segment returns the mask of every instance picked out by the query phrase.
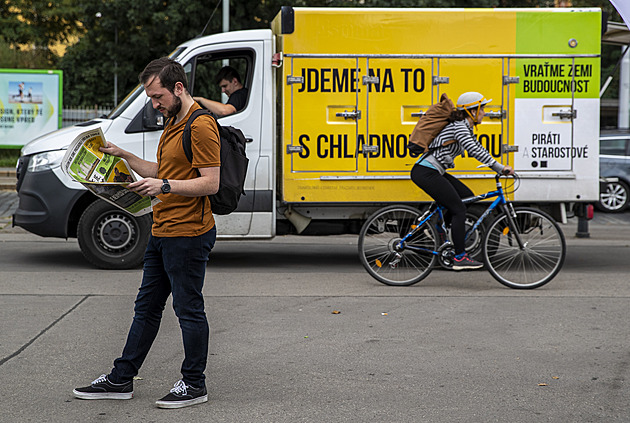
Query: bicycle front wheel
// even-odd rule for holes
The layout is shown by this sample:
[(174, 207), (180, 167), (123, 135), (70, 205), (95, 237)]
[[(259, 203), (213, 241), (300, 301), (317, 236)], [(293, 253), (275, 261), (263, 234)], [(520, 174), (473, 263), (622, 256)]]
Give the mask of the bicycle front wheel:
[[(542, 211), (532, 208), (515, 208), (516, 218), (513, 219), (504, 214), (499, 215), (490, 225), (485, 235), (483, 249), (483, 258), (487, 269), (494, 278), (506, 286), (517, 289), (532, 289), (542, 286), (554, 278), (562, 268), (566, 253), (566, 243), (562, 231), (552, 217)], [(523, 247), (520, 246), (516, 237), (517, 233), (522, 241)]]
[(437, 249), (436, 232), (432, 225), (426, 224), (409, 239), (401, 249), (397, 247), (401, 240), (417, 225), (420, 214), (418, 210), (408, 206), (388, 206), (374, 213), (364, 224), (359, 235), (358, 246), (360, 259), (367, 272), (377, 280), (382, 283), (395, 286), (405, 286), (414, 284), (425, 278), (431, 271), (437, 259), (437, 255), (432, 253)]

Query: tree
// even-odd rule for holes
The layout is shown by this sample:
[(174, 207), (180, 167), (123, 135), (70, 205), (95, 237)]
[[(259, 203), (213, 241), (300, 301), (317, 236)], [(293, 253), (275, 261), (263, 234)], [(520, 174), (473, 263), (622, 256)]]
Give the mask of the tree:
[[(76, 18), (82, 22), (84, 33), (76, 44), (70, 47), (59, 63), (64, 72), (64, 103), (75, 105), (111, 104), (114, 100), (114, 74), (118, 79), (118, 100), (138, 84), (137, 75), (150, 60), (169, 54), (181, 43), (198, 35), (207, 23), (206, 35), (221, 31), (221, 0), (201, 1), (179, 0), (145, 0), (141, 2), (134, 0), (62, 0), (62, 4), (76, 4)], [(230, 0), (230, 30), (267, 28), (282, 6), (307, 7), (542, 7), (553, 7), (557, 0)], [(600, 5), (614, 17), (614, 10), (607, 0), (573, 0), (573, 6)], [(19, 0), (20, 3), (45, 3), (41, 0)]]
[[(150, 60), (167, 55), (180, 43), (198, 35), (206, 23), (213, 10), (201, 2), (185, 0), (147, 0), (140, 2), (133, 0), (100, 0), (81, 3), (81, 19), (86, 31), (76, 44), (70, 47), (60, 62), (60, 66), (64, 73), (64, 103), (75, 105), (112, 104), (114, 95), (114, 75), (117, 75), (119, 99), (138, 83), (137, 75)], [(220, 23), (220, 16), (210, 27), (210, 31), (216, 32)]]
[(0, 55), (0, 66), (13, 67), (49, 67), (55, 64), (58, 58), (49, 48), (57, 42), (67, 42), (72, 36), (81, 31), (77, 13), (78, 9), (75, 0), (60, 0), (53, 2), (46, 0), (0, 0), (0, 47), (3, 51)]

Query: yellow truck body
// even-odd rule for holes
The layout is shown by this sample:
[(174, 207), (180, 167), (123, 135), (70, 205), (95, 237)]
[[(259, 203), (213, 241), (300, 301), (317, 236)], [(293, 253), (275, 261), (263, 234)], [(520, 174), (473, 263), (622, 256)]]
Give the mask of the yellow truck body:
[[(474, 90), (493, 100), (486, 108), (487, 118), (476, 128), (478, 139), (497, 161), (514, 167), (523, 179), (520, 188), (511, 196), (515, 201), (555, 203), (595, 201), (598, 195), (598, 157), (601, 14), (599, 9), (375, 9), (284, 8), (272, 24), (278, 50), (282, 55), (282, 67), (277, 73), (277, 90), (281, 106), (278, 156), (281, 168), (279, 189), (283, 201), (290, 204), (373, 203), (432, 201), (409, 180), (410, 169), (419, 157), (411, 155), (406, 145), (419, 116), (444, 93), (455, 101), (461, 93)], [(493, 188), (493, 172), (465, 154), (455, 160), (456, 169), (450, 170), (477, 194)]]

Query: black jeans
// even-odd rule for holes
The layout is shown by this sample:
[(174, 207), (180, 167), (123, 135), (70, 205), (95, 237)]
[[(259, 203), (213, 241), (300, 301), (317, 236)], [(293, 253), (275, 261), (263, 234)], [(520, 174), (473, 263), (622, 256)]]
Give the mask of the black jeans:
[(151, 236), (145, 253), (143, 279), (135, 303), (135, 313), (122, 356), (114, 361), (114, 367), (109, 375), (111, 382), (120, 383), (131, 380), (136, 376), (158, 333), (163, 311), (169, 295), (173, 294), (173, 307), (180, 324), (184, 346), (185, 358), (181, 367), (182, 379), (186, 384), (198, 387), (205, 387), (205, 371), (208, 353), (209, 328), (205, 312), (202, 291), (208, 258), (216, 239), (216, 228), (212, 229), (204, 234), (196, 237), (157, 237)]
[(446, 173), (442, 175), (436, 170), (425, 166), (416, 164), (412, 169), (411, 174), (411, 178), (413, 182), (430, 196), (438, 203), (443, 206), (449, 211), (446, 220), (451, 222), (451, 234), (456, 255), (465, 252), (465, 229), (466, 207), (460, 199), (473, 196), (472, 191), (463, 183), (453, 176)]

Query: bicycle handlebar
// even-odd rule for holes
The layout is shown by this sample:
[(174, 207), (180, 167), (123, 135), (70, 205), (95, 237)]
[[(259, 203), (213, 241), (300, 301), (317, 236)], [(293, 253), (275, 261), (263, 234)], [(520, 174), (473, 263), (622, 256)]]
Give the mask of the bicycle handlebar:
[[(499, 176), (509, 176), (509, 171), (507, 171), (507, 173), (505, 168), (499, 173), (496, 174)], [(485, 164), (478, 165), (477, 168), (490, 167), (491, 167), (490, 165), (483, 163)], [(514, 172), (512, 176), (517, 177), (516, 172)]]

